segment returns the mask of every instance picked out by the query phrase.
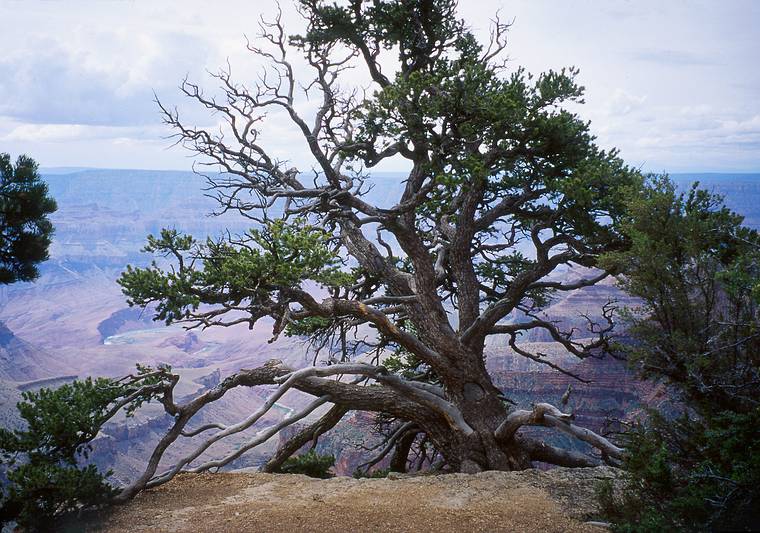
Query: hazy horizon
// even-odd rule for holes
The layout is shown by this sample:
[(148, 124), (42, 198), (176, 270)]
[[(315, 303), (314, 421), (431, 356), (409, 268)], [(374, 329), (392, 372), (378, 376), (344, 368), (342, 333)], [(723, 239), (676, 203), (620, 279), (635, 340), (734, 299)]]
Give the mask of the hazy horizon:
[[(151, 172), (178, 173), (193, 173), (202, 176), (202, 174), (195, 172), (191, 169), (168, 168), (164, 169), (131, 167), (132, 168), (120, 167), (88, 167), (66, 166), (51, 166), (53, 167), (39, 166), (39, 172), (44, 175), (63, 175), (73, 173), (89, 171), (128, 171)], [(676, 176), (703, 175), (723, 175), (760, 176), (760, 169), (756, 170), (742, 171), (722, 171), (700, 170), (681, 172), (661, 172), (665, 174)], [(370, 171), (369, 176), (375, 175), (378, 176), (396, 174), (404, 174), (403, 170), (384, 170), (380, 171)], [(660, 172), (647, 172), (645, 173), (660, 174)]]

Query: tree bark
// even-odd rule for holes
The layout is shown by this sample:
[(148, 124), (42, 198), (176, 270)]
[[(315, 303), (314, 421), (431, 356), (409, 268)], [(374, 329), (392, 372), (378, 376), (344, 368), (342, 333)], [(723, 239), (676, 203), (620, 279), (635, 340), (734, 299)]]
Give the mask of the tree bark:
[(410, 431), (401, 437), (396, 444), (393, 456), (390, 461), (389, 467), (391, 471), (403, 473), (407, 471), (407, 463), (409, 454), (412, 446), (418, 434), (416, 431)]

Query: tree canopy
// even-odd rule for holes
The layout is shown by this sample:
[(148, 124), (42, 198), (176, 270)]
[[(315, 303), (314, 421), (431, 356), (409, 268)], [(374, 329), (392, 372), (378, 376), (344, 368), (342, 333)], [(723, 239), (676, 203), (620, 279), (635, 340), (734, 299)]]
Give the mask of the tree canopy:
[[(530, 411), (509, 409), (486, 369), (484, 351), (488, 338), (503, 335), (517, 354), (568, 373), (541, 354), (519, 345), (520, 335), (539, 328), (576, 358), (599, 357), (609, 348), (614, 322), (614, 305), (604, 305), (583, 331), (564, 331), (541, 313), (556, 293), (595, 285), (615, 270), (598, 268), (600, 256), (629, 246), (621, 228), (626, 192), (642, 187), (642, 175), (625, 165), (616, 152), (599, 149), (587, 123), (573, 111), (583, 99), (574, 68), (534, 76), (504, 60), (508, 23), (495, 19), (489, 43), (481, 44), (456, 13), (455, 1), (406, 0), (331, 2), (304, 0), (296, 4), (306, 23), (305, 32), (289, 37), (279, 19), (261, 24), (261, 39), (248, 45), (252, 53), (269, 61), (270, 67), (252, 88), (235, 81), (228, 67), (214, 76), (222, 92), (211, 96), (187, 79), (181, 87), (186, 96), (222, 119), (219, 131), (187, 125), (176, 109), (160, 105), (179, 142), (197, 154), (222, 211), (237, 211), (255, 227), (247, 233), (199, 242), (172, 229), (150, 239), (146, 249), (170, 261), (126, 270), (120, 281), (131, 304), (156, 306), (158, 319), (201, 327), (253, 324), (265, 317), (274, 318), (274, 338), (284, 333), (308, 335), (328, 352), (325, 363), (304, 374), (270, 365), (270, 382), (281, 382), (347, 409), (377, 411), (435, 445), (438, 463), (456, 471), (526, 468), (537, 460), (569, 465), (593, 465), (597, 459), (551, 446), (520, 431), (523, 425), (548, 425), (591, 443), (606, 461), (620, 456), (622, 450), (604, 438), (572, 423), (571, 416), (548, 404), (538, 404)], [(303, 137), (314, 165), (301, 170), (273, 156), (264, 145), (267, 113), (282, 113)], [(372, 168), (391, 157), (403, 160), (410, 169), (403, 180), (403, 190), (392, 206), (374, 205), (365, 194), (374, 184)], [(350, 87), (348, 69), (364, 68), (372, 82), (371, 88)], [(297, 81), (293, 60), (306, 62), (313, 77)], [(303, 112), (298, 95), (302, 89), (318, 106), (315, 112)], [(324, 376), (357, 374), (357, 384)], [(571, 282), (564, 279), (569, 267), (585, 274)], [(400, 362), (405, 372), (389, 371), (390, 361)]]
[(8, 154), (0, 153), (0, 284), (8, 284), (20, 281), (32, 281), (39, 276), (37, 265), (48, 259), (48, 250), (53, 232), (53, 226), (47, 217), (57, 209), (56, 201), (48, 195), (48, 187), (39, 177), (37, 163), (29, 156), (19, 156), (14, 165)]

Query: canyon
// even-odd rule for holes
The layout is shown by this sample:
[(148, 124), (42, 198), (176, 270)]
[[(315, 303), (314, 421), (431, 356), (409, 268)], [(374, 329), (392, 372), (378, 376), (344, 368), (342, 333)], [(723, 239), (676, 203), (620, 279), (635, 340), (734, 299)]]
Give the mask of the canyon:
[[(245, 231), (249, 223), (230, 213), (211, 217), (217, 204), (205, 194), (205, 178), (189, 172), (173, 172), (89, 169), (72, 172), (42, 172), (60, 206), (53, 219), (56, 229), (50, 260), (42, 266), (40, 280), (0, 288), (0, 422), (5, 427), (18, 427), (20, 422), (14, 408), (23, 391), (52, 386), (86, 376), (121, 376), (133, 370), (135, 364), (168, 364), (182, 376), (176, 395), (186, 399), (216, 384), (237, 369), (255, 367), (270, 359), (279, 359), (296, 368), (311, 364), (314, 356), (302, 338), (282, 336), (270, 344), (272, 322), (262, 321), (251, 330), (244, 326), (187, 331), (178, 325), (168, 326), (152, 321), (152, 311), (129, 307), (115, 280), (128, 264), (144, 266), (154, 259), (140, 251), (147, 235), (169, 226), (201, 238)], [(612, 359), (575, 361), (545, 337), (522, 338), (522, 343), (547, 355), (548, 359), (591, 381), (587, 385), (513, 353), (506, 343), (496, 339), (487, 346), (487, 364), (498, 387), (516, 404), (525, 408), (538, 399), (558, 404), (570, 384), (573, 389), (568, 405), (580, 423), (600, 432), (615, 428), (615, 421), (634, 416), (646, 404), (664, 402), (661, 388), (637, 382), (622, 362)], [(158, 405), (146, 405), (132, 418), (119, 417), (105, 426), (95, 442), (93, 459), (101, 469), (114, 469), (113, 483), (128, 483), (141, 469), (147, 455), (170, 421)], [(371, 415), (351, 412), (334, 431), (320, 439), (318, 451), (336, 455), (336, 473), (349, 476), (367, 457), (367, 431), (374, 424)], [(725, 195), (728, 205), (745, 216), (746, 225), (760, 228), (760, 175), (697, 174), (672, 176), (682, 186), (694, 180)], [(623, 307), (637, 304), (618, 289), (613, 279), (602, 284), (560, 296), (545, 309), (545, 313), (564, 327), (585, 328), (581, 313), (594, 313), (610, 298)], [(200, 412), (193, 428), (209, 422), (236, 423), (264, 402), (271, 389), (236, 390)], [(306, 402), (306, 396), (290, 391), (267, 416), (252, 428), (211, 448), (199, 460), (222, 456)], [(376, 185), (369, 194), (380, 206), (390, 206), (403, 187), (398, 174), (373, 175)], [(231, 468), (258, 467), (278, 445), (277, 437), (239, 459)], [(176, 444), (165, 456), (166, 466), (195, 446), (198, 438), (187, 438)]]

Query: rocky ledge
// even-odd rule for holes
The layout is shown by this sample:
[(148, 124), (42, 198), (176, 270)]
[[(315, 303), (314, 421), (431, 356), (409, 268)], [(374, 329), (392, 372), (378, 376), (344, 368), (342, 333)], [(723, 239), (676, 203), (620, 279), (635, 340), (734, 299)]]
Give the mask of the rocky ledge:
[(390, 531), (428, 532), (559, 531), (604, 531), (592, 522), (597, 514), (595, 487), (601, 480), (619, 478), (618, 470), (605, 467), (576, 469), (555, 469), (547, 471), (488, 472), (472, 475), (459, 474), (410, 476), (396, 476), (389, 479), (358, 479), (339, 477), (327, 480), (318, 480), (299, 475), (278, 475), (255, 473), (239, 473), (182, 475), (166, 485), (139, 495), (135, 500), (85, 524), (78, 523), (79, 530), (114, 532), (159, 531), (188, 532), (235, 531), (280, 532), (318, 531), (323, 532)]

